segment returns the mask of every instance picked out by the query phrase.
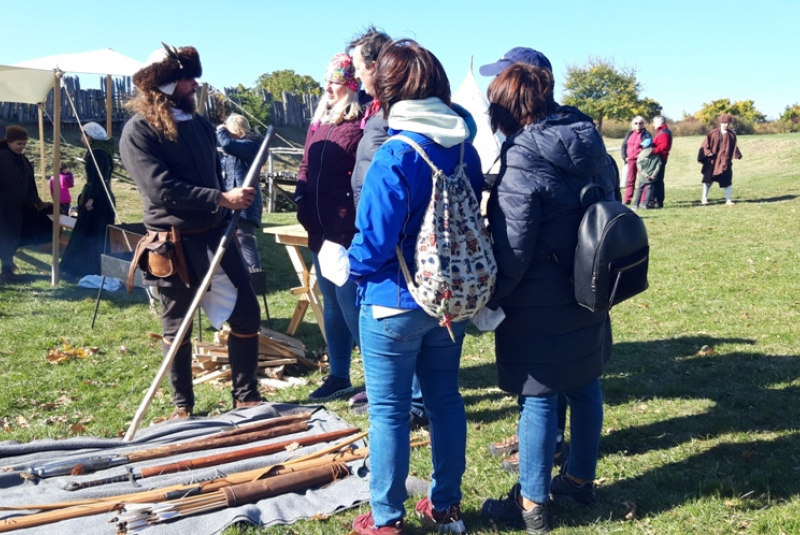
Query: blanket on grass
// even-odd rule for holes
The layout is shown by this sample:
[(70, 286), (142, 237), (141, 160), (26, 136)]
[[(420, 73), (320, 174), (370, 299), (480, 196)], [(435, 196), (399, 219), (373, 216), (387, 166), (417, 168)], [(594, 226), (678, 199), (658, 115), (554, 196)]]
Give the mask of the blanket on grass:
[[(207, 450), (131, 464), (80, 476), (64, 476), (33, 481), (22, 478), (19, 473), (48, 461), (127, 452), (208, 436), (236, 425), (248, 424), (265, 419), (313, 410), (318, 407), (278, 404), (265, 404), (259, 406), (236, 410), (213, 417), (164, 422), (139, 431), (133, 441), (126, 443), (119, 439), (80, 437), (63, 440), (42, 440), (29, 443), (0, 442), (0, 507), (35, 504), (47, 504), (125, 494), (206, 479), (263, 467), (308, 454), (330, 445), (325, 443), (270, 455), (192, 471), (145, 478), (137, 481), (137, 485), (128, 481), (69, 492), (63, 488), (67, 483), (84, 481), (125, 474), (129, 467), (134, 469), (224, 452), (232, 449)], [(198, 535), (215, 534), (236, 523), (243, 522), (261, 526), (288, 524), (352, 507), (369, 500), (369, 488), (366, 467), (360, 462), (350, 464), (352, 476), (323, 488), (266, 499), (254, 504), (184, 518), (147, 528), (143, 533), (151, 535), (174, 535), (190, 533)], [(116, 525), (107, 523), (116, 513), (105, 513), (17, 531), (24, 535), (77, 535), (115, 533)], [(310, 416), (308, 431), (240, 446), (243, 448), (344, 429), (351, 426), (332, 413), (320, 408)], [(0, 510), (0, 520), (24, 515), (30, 512)], [(363, 442), (356, 442), (357, 447), (365, 446)]]

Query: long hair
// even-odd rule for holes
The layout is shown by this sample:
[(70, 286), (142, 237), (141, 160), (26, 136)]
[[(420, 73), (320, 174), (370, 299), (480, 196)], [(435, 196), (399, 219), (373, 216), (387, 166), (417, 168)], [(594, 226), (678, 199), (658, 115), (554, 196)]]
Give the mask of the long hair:
[(328, 108), (324, 95), (320, 99), (320, 101), (311, 120), (312, 124), (316, 123), (327, 124), (339, 124), (344, 121), (354, 120), (360, 117), (361, 113), (361, 108), (357, 93), (346, 87), (347, 94), (346, 97), (337, 102), (332, 108)]
[(240, 114), (232, 113), (224, 122), (225, 128), (236, 138), (244, 138), (247, 134), (251, 132), (251, 127), (248, 120)]
[(167, 95), (159, 91), (141, 91), (140, 89), (135, 97), (127, 102), (124, 106), (131, 112), (142, 116), (152, 128), (161, 133), (169, 140), (175, 142), (178, 138), (177, 126), (172, 111), (174, 105)]

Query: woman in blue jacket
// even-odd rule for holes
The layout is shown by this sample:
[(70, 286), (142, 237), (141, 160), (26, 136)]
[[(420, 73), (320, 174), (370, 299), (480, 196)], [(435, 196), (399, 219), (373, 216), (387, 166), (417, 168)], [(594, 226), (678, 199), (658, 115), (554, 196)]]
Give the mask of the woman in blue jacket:
[[(359, 284), (361, 339), (366, 385), (369, 402), (371, 475), (370, 487), (372, 511), (355, 518), (354, 529), (359, 534), (405, 534), (404, 521), (405, 482), (409, 467), (409, 415), (412, 377), (416, 370), (430, 420), (433, 474), (429, 496), (417, 503), (416, 511), (424, 523), (445, 531), (465, 532), (460, 510), (462, 476), (465, 469), (466, 423), (464, 404), (458, 389), (458, 372), (465, 327), (464, 322), (454, 324), (455, 343), (451, 340), (447, 330), (418, 306), (408, 290), (394, 249), (399, 244), (407, 264), (413, 267), (416, 241), (432, 192), (431, 169), (412, 147), (400, 140), (389, 140), (378, 150), (367, 173), (356, 218), (357, 232), (349, 249), (350, 274)], [(434, 55), (409, 39), (388, 44), (377, 59), (376, 92), (387, 117), (390, 135), (401, 133), (419, 144), (434, 163), (449, 175), (458, 163), (461, 145), (470, 137), (466, 121), (450, 108), (450, 86), (443, 68)], [(481, 191), (483, 177), (477, 151), (467, 142), (464, 153), (465, 168), (475, 191)]]
[[(243, 186), (248, 172), (253, 162), (263, 141), (263, 137), (252, 131), (248, 121), (244, 116), (237, 114), (231, 114), (222, 125), (217, 128), (217, 140), (224, 153), (225, 189), (227, 191)], [(263, 206), (262, 191), (257, 185), (255, 189), (256, 194), (252, 204), (242, 212), (237, 223), (237, 234), (245, 262), (251, 271), (261, 271), (261, 262), (257, 244), (256, 233), (262, 222)]]
[[(517, 62), (495, 77), (488, 90), (492, 128), (501, 130), (507, 137), (501, 152), (501, 168), (490, 197), (488, 212), (498, 270), (497, 287), (486, 309), (502, 309), (506, 316), (495, 333), (496, 360), (500, 388), (519, 397), (521, 413), (518, 431), (520, 480), (505, 499), (485, 501), (482, 512), (496, 520), (525, 524), (527, 533), (549, 533), (546, 505), (550, 497), (591, 504), (603, 416), (602, 395), (598, 377), (610, 350), (611, 336), (608, 312), (591, 312), (576, 303), (570, 278), (561, 266), (572, 266), (583, 210), (579, 197), (581, 189), (602, 173), (607, 161), (605, 146), (591, 119), (575, 108), (558, 105), (553, 98), (554, 79), (551, 71)], [(569, 454), (564, 472), (551, 480), (557, 433), (557, 398), (563, 391), (571, 409)]]

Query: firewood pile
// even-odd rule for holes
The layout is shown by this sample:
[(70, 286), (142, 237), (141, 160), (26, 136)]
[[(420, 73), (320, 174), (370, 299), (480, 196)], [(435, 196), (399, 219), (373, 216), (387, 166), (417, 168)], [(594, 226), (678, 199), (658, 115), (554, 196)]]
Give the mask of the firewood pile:
[[(297, 339), (262, 326), (259, 335), (259, 356), (258, 375), (260, 384), (276, 388), (283, 388), (297, 384), (304, 384), (306, 381), (296, 376), (303, 370), (319, 370), (319, 363), (305, 357), (305, 345)], [(195, 385), (210, 382), (216, 382), (226, 386), (232, 380), (227, 347), (230, 328), (226, 326), (215, 334), (213, 343), (193, 341), (194, 349), (192, 366)]]

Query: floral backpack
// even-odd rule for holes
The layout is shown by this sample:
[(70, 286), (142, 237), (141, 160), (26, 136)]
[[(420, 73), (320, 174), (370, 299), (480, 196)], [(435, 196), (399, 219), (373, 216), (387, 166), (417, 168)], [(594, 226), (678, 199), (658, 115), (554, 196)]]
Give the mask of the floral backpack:
[(496, 284), (497, 267), (493, 254), (490, 236), (481, 216), (479, 202), (464, 170), (463, 157), (465, 144), (461, 144), (459, 162), (452, 175), (447, 175), (437, 167), (419, 145), (406, 136), (398, 135), (389, 138), (403, 141), (412, 147), (431, 167), (433, 184), (431, 201), (425, 213), (417, 240), (415, 256), (416, 271), (413, 279), (398, 244), (396, 252), (410, 292), (415, 300), (426, 313), (439, 319), (442, 326), (446, 326), (453, 338), (451, 322), (466, 320), (475, 316), (489, 300)]

